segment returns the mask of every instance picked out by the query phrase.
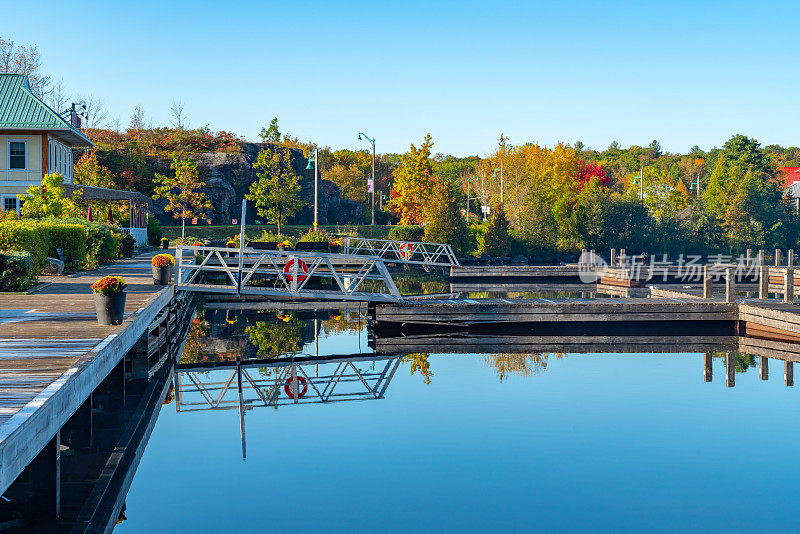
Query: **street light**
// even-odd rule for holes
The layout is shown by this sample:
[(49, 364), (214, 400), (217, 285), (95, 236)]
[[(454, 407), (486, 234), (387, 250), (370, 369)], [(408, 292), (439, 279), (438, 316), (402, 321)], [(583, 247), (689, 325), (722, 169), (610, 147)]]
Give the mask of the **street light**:
[(697, 175), (695, 181), (691, 182), (690, 187), (691, 190), (696, 190), (697, 197), (699, 198), (700, 192), (700, 184), (699, 175)]
[(368, 190), (371, 194), (371, 225), (375, 225), (375, 153), (375, 139), (368, 136), (362, 132), (358, 132), (358, 140), (367, 139), (372, 145), (372, 176), (371, 180), (369, 184)]
[(495, 168), (493, 173), (493, 177), (497, 178), (497, 172), (500, 171), (500, 187), (501, 199), (500, 198), (501, 205), (504, 201), (504, 181), (503, 166), (503, 162), (501, 158), (500, 164), (500, 168)]
[(639, 184), (640, 186), (640, 200), (644, 201), (643, 200), (643, 167), (640, 167), (640, 172), (638, 176), (634, 176), (632, 182), (634, 185)]
[[(314, 216), (313, 227), (316, 231), (318, 224), (318, 148), (315, 148), (313, 161), (314, 165), (313, 167), (314, 171)], [(312, 161), (310, 157), (306, 169), (307, 170), (312, 170)]]

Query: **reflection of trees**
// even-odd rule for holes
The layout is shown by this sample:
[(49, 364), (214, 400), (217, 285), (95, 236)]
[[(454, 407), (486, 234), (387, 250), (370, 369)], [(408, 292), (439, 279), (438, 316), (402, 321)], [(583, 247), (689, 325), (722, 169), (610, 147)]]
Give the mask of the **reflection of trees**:
[[(549, 354), (532, 353), (530, 354), (494, 354), (484, 357), (485, 362), (494, 369), (501, 381), (510, 375), (516, 375), (526, 377), (533, 375), (546, 370)], [(559, 359), (563, 357), (563, 353), (555, 353), (556, 357)]]
[(199, 316), (194, 318), (188, 332), (183, 352), (180, 359), (180, 363), (196, 363), (205, 360), (205, 353), (204, 349), (205, 343), (200, 340), (207, 335), (208, 329), (204, 320)]
[[(736, 373), (745, 373), (750, 368), (756, 367), (756, 363), (755, 356), (747, 354), (736, 353), (734, 357), (734, 368)], [(720, 358), (724, 360), (726, 353), (724, 352), (716, 352), (711, 355), (716, 358)]]
[(411, 375), (414, 375), (418, 370), (423, 377), (425, 384), (428, 385), (431, 383), (431, 378), (434, 374), (430, 367), (430, 362), (428, 361), (429, 353), (416, 353), (403, 356), (401, 362), (410, 364)]
[(283, 354), (299, 352), (302, 339), (302, 322), (290, 315), (274, 322), (259, 321), (245, 329), (252, 344), (256, 346), (259, 356), (266, 357), (275, 357)]
[[(432, 273), (426, 274), (392, 275), (393, 281), (400, 292), (405, 295), (414, 294), (428, 294), (443, 293), (447, 291), (445, 278), (441, 275)], [(381, 281), (375, 280), (365, 280), (359, 287), (359, 291), (371, 292), (386, 291), (385, 285)]]
[(323, 331), (326, 335), (330, 334), (353, 333), (359, 333), (363, 327), (360, 319), (357, 314), (354, 320), (353, 314), (349, 312), (345, 312), (323, 321), (321, 326)]

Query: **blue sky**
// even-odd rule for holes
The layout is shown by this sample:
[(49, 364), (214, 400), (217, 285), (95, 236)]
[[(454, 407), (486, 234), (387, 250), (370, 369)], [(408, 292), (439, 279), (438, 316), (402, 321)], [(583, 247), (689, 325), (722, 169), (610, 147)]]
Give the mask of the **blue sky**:
[(215, 2), (172, 0), (131, 2), (18, 2), (5, 5), (0, 37), (39, 45), (46, 72), (76, 93), (90, 94), (103, 101), (110, 115), (126, 127), (135, 106), (140, 105), (155, 125), (168, 124), (170, 104), (181, 100), (192, 126), (208, 125), (256, 140), (261, 127), (278, 115), (282, 131), (335, 148), (365, 148), (355, 137), (359, 129), (377, 138), (378, 152), (402, 152), (430, 131), (436, 143), (435, 151), (459, 155), (490, 153), (501, 130), (515, 143), (534, 141), (545, 144), (581, 140), (588, 146), (602, 149), (615, 139), (625, 146), (659, 140), (666, 150), (678, 152), (697, 144), (706, 149), (721, 145), (734, 133), (744, 133), (766, 144), (799, 145), (798, 132), (800, 74), (796, 22), (800, 7), (790, 2), (494, 2)]

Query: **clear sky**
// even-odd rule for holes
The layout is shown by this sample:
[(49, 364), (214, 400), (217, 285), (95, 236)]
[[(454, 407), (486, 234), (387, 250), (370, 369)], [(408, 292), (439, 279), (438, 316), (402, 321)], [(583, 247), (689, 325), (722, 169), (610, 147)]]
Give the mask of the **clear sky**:
[(531, 141), (548, 144), (581, 140), (590, 148), (604, 148), (615, 139), (625, 146), (659, 140), (666, 151), (683, 152), (696, 143), (705, 149), (722, 145), (733, 133), (744, 133), (766, 144), (798, 145), (800, 76), (797, 22), (800, 9), (797, 2), (451, 2), (306, 2), (144, 0), (133, 2), (5, 2), (0, 37), (38, 45), (44, 61), (44, 71), (76, 93), (90, 94), (103, 101), (111, 116), (127, 127), (134, 107), (140, 105), (154, 125), (168, 124), (170, 103), (183, 101), (191, 125), (230, 131), (255, 141), (262, 126), (278, 115), (282, 131), (335, 148), (366, 148), (355, 136), (359, 130), (377, 138), (378, 152), (401, 152), (430, 132), (436, 143), (434, 151), (458, 155), (490, 153), (501, 130), (516, 144)]

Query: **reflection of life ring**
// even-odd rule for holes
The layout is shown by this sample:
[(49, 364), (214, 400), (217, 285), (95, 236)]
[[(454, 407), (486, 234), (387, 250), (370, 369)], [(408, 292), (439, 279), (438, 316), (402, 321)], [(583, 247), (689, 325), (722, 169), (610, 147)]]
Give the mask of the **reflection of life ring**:
[(400, 247), (401, 256), (406, 260), (410, 259), (414, 252), (414, 245), (410, 243), (403, 243)]
[(292, 274), (293, 266), (295, 261), (299, 262), (298, 263), (298, 272), (302, 272), (304, 274), (298, 274), (297, 280), (301, 282), (307, 278), (308, 269), (307, 264), (303, 261), (299, 259), (295, 260), (293, 257), (284, 265), (283, 271), (286, 275), (287, 279), (291, 282), (294, 278)]
[[(298, 398), (302, 398), (306, 393), (308, 389), (308, 385), (306, 379), (301, 376), (297, 376), (298, 386)], [(289, 377), (285, 382), (284, 386), (284, 390), (287, 396), (293, 399), (295, 398), (294, 396), (292, 384), (293, 384), (293, 378)]]

